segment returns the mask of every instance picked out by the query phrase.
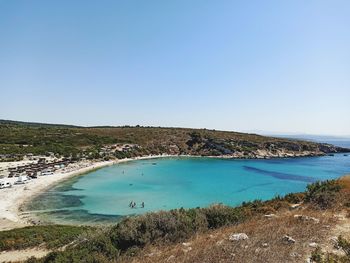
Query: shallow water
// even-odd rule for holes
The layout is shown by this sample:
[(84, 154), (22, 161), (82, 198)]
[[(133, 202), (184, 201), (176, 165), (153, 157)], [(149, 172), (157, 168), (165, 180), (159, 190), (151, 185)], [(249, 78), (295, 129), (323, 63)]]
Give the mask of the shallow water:
[[(168, 158), (134, 161), (103, 168), (85, 175), (73, 178), (56, 186), (36, 199), (28, 206), (28, 210), (34, 210), (44, 220), (59, 223), (101, 223), (114, 221), (124, 216), (143, 213), (150, 211), (166, 210), (183, 207), (185, 208), (204, 207), (214, 203), (221, 203), (229, 205), (238, 205), (245, 201), (257, 199), (265, 200), (292, 192), (297, 192), (305, 190), (307, 184), (319, 180), (333, 179), (350, 172), (350, 155), (337, 154), (333, 156), (283, 159), (261, 160), (242, 160), (199, 158)], [(128, 206), (131, 201), (136, 201), (137, 207), (133, 209)], [(141, 202), (145, 202), (145, 208), (140, 208)]]

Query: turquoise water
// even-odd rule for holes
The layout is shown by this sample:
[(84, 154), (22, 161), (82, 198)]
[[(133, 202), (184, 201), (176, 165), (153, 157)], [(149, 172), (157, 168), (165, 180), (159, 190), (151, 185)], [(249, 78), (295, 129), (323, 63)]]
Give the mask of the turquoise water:
[[(185, 208), (204, 207), (214, 203), (222, 203), (228, 205), (238, 205), (245, 201), (260, 199), (264, 200), (289, 193), (303, 191), (308, 183), (316, 181), (336, 178), (350, 172), (350, 156), (339, 154), (334, 156), (264, 160), (242, 160), (199, 158), (168, 158), (134, 161), (100, 169), (85, 175), (68, 180), (35, 199), (27, 209), (34, 210), (42, 217), (49, 221), (71, 223), (81, 222), (85, 223), (113, 221), (123, 216), (144, 213), (150, 211), (166, 210), (183, 207)], [(137, 207), (133, 209), (128, 206), (131, 201), (136, 202)], [(141, 202), (145, 202), (145, 207), (141, 208)]]

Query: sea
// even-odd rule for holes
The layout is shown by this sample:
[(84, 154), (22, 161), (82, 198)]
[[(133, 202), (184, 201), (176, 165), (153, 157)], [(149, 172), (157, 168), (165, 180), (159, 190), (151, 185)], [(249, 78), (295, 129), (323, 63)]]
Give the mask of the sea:
[[(218, 159), (201, 157), (175, 157), (132, 161), (102, 168), (81, 176), (74, 177), (53, 187), (40, 195), (27, 205), (26, 210), (30, 211), (43, 220), (49, 222), (67, 224), (103, 224), (115, 222), (125, 217), (149, 212), (182, 208), (206, 207), (215, 204), (221, 204), (236, 206), (244, 202), (256, 200), (266, 200), (278, 196), (282, 196), (292, 192), (300, 192), (305, 190), (308, 184), (317, 181), (337, 178), (350, 173), (350, 154), (336, 154), (332, 156), (253, 160)], [(136, 204), (134, 208), (130, 207), (131, 202)]]

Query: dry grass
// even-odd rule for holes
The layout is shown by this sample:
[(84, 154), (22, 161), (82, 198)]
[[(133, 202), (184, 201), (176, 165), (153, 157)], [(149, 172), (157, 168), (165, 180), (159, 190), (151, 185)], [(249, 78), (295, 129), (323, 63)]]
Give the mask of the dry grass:
[(341, 177), (339, 180), (340, 183), (343, 187), (342, 191), (350, 194), (350, 175), (346, 175), (346, 176)]
[[(228, 227), (198, 235), (187, 241), (187, 245), (179, 244), (171, 246), (150, 246), (144, 249), (138, 256), (130, 258), (126, 257), (120, 262), (131, 262), (135, 263), (140, 262), (146, 263), (161, 262), (201, 262), (199, 263), (231, 262), (305, 262), (306, 258), (310, 255), (313, 249), (309, 244), (315, 242), (320, 244), (329, 238), (329, 229), (336, 224), (337, 220), (331, 213), (306, 209), (301, 211), (286, 212), (278, 217), (269, 219), (264, 217), (256, 218), (247, 222), (232, 227)], [(233, 233), (245, 233), (249, 236), (249, 240), (237, 241), (229, 241), (229, 235)], [(321, 219), (318, 224), (313, 221), (303, 221), (294, 217), (295, 214), (301, 214)], [(297, 241), (293, 244), (287, 244), (282, 240), (284, 235), (288, 235)]]

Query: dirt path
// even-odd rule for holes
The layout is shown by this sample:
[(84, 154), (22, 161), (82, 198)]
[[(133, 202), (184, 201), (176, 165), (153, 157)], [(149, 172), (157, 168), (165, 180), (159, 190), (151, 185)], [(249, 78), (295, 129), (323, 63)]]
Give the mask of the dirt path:
[(337, 220), (336, 224), (331, 230), (328, 237), (321, 246), (323, 252), (328, 252), (326, 253), (334, 254), (339, 256), (343, 256), (345, 255), (343, 251), (341, 249), (337, 249), (335, 245), (337, 240), (339, 236), (341, 236), (348, 240), (350, 240), (350, 219), (346, 216), (346, 212), (342, 212), (340, 213), (334, 214), (334, 216)]
[(24, 261), (30, 258), (30, 257), (34, 257), (39, 258), (43, 257), (49, 253), (50, 251), (46, 249), (40, 248), (31, 248), (33, 249), (18, 250), (8, 251), (4, 251), (0, 253), (0, 262), (13, 262)]

